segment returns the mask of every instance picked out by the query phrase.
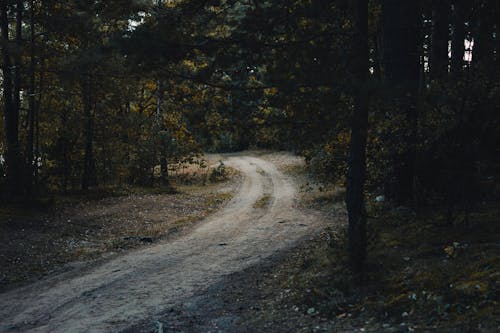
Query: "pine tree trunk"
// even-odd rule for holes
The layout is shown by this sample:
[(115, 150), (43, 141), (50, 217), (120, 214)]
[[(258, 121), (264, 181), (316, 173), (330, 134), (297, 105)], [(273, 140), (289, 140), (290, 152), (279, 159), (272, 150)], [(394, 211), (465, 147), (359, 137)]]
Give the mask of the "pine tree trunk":
[(15, 46), (16, 44), (14, 55), (14, 83), (13, 98), (14, 108), (19, 111), (21, 107), (21, 82), (22, 60), (22, 46), (23, 48), (22, 31), (23, 7), (22, 1), (18, 0), (16, 4), (16, 14), (15, 37)]
[(349, 241), (348, 245), (350, 260), (353, 269), (358, 273), (362, 272), (363, 264), (366, 257), (366, 216), (364, 196), (364, 188), (366, 169), (366, 151), (368, 120), (369, 98), (365, 84), (368, 79), (369, 61), (368, 36), (368, 0), (357, 0), (355, 11), (355, 30), (353, 72), (358, 88), (354, 97), (354, 107), (351, 126), (351, 137), (349, 157), (349, 167), (347, 181), (347, 187), (346, 204), (348, 212), (349, 222), (348, 235)]
[(43, 93), (45, 85), (45, 74), (46, 62), (45, 60), (46, 56), (42, 47), (39, 54), (40, 69), (39, 73), (38, 92), (38, 98), (35, 104), (34, 115), (34, 157), (35, 161), (34, 176), (34, 180), (35, 186), (38, 186), (38, 178), (39, 168), (38, 164), (40, 159), (40, 114), (42, 111), (42, 101)]
[[(14, 109), (16, 113), (16, 131), (18, 132), (19, 124), (19, 116), (21, 108), (21, 93), (22, 89), (21, 85), (22, 79), (22, 65), (23, 43), (22, 31), (23, 17), (23, 1), (17, 0), (16, 5), (15, 43), (15, 51), (13, 56), (14, 62), (14, 84), (13, 97)], [(22, 161), (22, 152), (20, 143), (18, 142), (17, 150), (18, 150), (17, 156), (19, 168), (18, 182), (16, 192), (20, 193), (24, 193), (26, 185), (24, 181), (25, 169)], [(19, 142), (19, 133), (16, 133), (18, 137), (17, 139)]]
[(416, 132), (417, 114), (416, 105), (420, 74), (419, 48), (418, 41), (419, 32), (418, 28), (420, 17), (419, 5), (417, 1), (384, 0), (382, 8), (383, 17), (382, 21), (383, 45), (383, 78), (394, 97), (394, 109), (406, 117), (406, 124), (400, 124), (407, 128), (404, 135), (398, 139), (403, 147), (403, 152), (396, 153), (393, 157), (393, 179), (391, 184), (386, 184), (386, 194), (400, 204), (408, 203), (412, 200), (415, 169)]
[(430, 71), (432, 79), (439, 79), (445, 77), (448, 71), (448, 59), (449, 23), (449, 19), (450, 5), (448, 0), (436, 0), (433, 4), (432, 18), (433, 22), (431, 58)]
[(29, 79), (29, 88), (28, 92), (29, 96), (28, 121), (28, 126), (27, 159), (27, 165), (28, 169), (26, 183), (28, 195), (33, 193), (34, 178), (36, 164), (34, 160), (34, 144), (35, 122), (35, 66), (36, 62), (35, 55), (35, 32), (34, 11), (35, 1), (32, 0), (30, 4), (30, 56)]
[(489, 3), (485, 2), (486, 3), (479, 4), (477, 9), (479, 13), (477, 22), (475, 24), (476, 28), (476, 32), (474, 33), (473, 64), (486, 66), (485, 65), (493, 61), (494, 56), (493, 49), (494, 51), (493, 40), (493, 28), (494, 24), (491, 22), (490, 15), (491, 15), (490, 11), (493, 9)]
[(84, 81), (82, 85), (82, 98), (84, 111), (85, 121), (85, 146), (84, 169), (82, 179), (82, 190), (88, 190), (90, 186), (95, 185), (95, 165), (93, 153), (93, 126), (92, 103), (91, 74), (87, 74), (87, 76)]
[(8, 15), (8, 6), (3, 0), (0, 4), (0, 18), (1, 40), (3, 86), (2, 88), (3, 92), (4, 116), (4, 123), (6, 135), (6, 154), (5, 158), (7, 169), (7, 181), (10, 194), (16, 196), (21, 194), (21, 162), (18, 125), (19, 121), (19, 109), (16, 108), (16, 104), (13, 99), (13, 89), (11, 67), (11, 62)]
[[(496, 22), (494, 31), (495, 35), (494, 44), (495, 62), (496, 69), (500, 69), (500, 24)], [(494, 17), (500, 17), (500, 4), (498, 1), (494, 7), (493, 13)]]
[(166, 136), (165, 133), (162, 108), (164, 90), (162, 81), (158, 79), (157, 111), (157, 123), (160, 140), (160, 181), (163, 186), (169, 186), (168, 171), (168, 163), (166, 154), (167, 152)]
[(463, 10), (464, 10), (462, 0), (455, 0), (453, 5), (452, 26), (452, 44), (451, 57), (452, 55), (451, 64), (451, 72), (455, 74), (461, 73), (464, 67), (465, 45), (465, 23)]

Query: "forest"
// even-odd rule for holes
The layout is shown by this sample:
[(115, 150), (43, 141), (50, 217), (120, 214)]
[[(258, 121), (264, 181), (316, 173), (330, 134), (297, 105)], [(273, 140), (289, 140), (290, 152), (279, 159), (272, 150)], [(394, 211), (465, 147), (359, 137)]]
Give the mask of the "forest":
[[(58, 209), (60, 197), (78, 203), (92, 196), (113, 197), (124, 189), (165, 195), (164, 205), (168, 205), (170, 195), (184, 191), (178, 176), (189, 167), (208, 168), (205, 154), (219, 156), (209, 179), (246, 177), (237, 156), (286, 151), (305, 160), (300, 176), (307, 178), (302, 187), (326, 196), (335, 191), (338, 202), (323, 205), (326, 237), (339, 243), (332, 248), (302, 249), (300, 256), (323, 257), (343, 263), (335, 269), (350, 272), (342, 282), (316, 277), (308, 282), (323, 301), (335, 299), (327, 288), (344, 289), (344, 305), (326, 309), (335, 320), (366, 321), (359, 309), (369, 309), (385, 318), (399, 317), (421, 323), (432, 314), (438, 318), (420, 332), (495, 332), (500, 318), (498, 310), (500, 254), (499, 249), (500, 104), (499, 1), (493, 0), (307, 0), (111, 0), (1, 0), (0, 5), (0, 111), (0, 229), (6, 241), (25, 210), (37, 218)], [(429, 276), (424, 282), (397, 270), (391, 255), (406, 246), (412, 253), (425, 247), (417, 256), (428, 272), (448, 266), (448, 275), (435, 277), (451, 286), (461, 273), (460, 266), (471, 266), (470, 276), (464, 278), (462, 293), (451, 291), (431, 305), (410, 306), (408, 283), (442, 291), (444, 287)], [(286, 320), (268, 328), (227, 328), (223, 331), (299, 332), (298, 327), (278, 329)], [(256, 209), (279, 202), (278, 192), (253, 204)], [(395, 330), (388, 326), (372, 326), (373, 332), (413, 332), (410, 326)], [(387, 307), (368, 303), (369, 295), (385, 294)], [(263, 162), (252, 161), (273, 179), (276, 191), (275, 170)], [(319, 306), (306, 305), (305, 317), (318, 319)], [(344, 212), (345, 227), (337, 227), (332, 210)], [(380, 287), (388, 274), (401, 276), (401, 281)], [(8, 251), (2, 248), (1, 260), (13, 262)], [(291, 274), (303, 275), (312, 270), (306, 267)], [(330, 328), (324, 331), (352, 332), (344, 328)], [(453, 267), (441, 262), (442, 257), (457, 264)], [(451, 325), (444, 329), (435, 323), (444, 321)], [(46, 326), (47, 332), (56, 332), (57, 326)], [(211, 331), (202, 325), (193, 331)], [(12, 331), (29, 331), (20, 325)], [(222, 207), (232, 198), (220, 199)], [(348, 303), (364, 305), (349, 308)]]

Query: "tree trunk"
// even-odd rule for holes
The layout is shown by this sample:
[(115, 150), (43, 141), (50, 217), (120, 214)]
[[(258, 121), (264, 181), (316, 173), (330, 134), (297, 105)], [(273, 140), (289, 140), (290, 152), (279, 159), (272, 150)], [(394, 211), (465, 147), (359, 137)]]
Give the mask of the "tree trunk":
[(35, 122), (35, 66), (36, 62), (35, 55), (35, 32), (34, 11), (35, 1), (32, 0), (30, 4), (30, 56), (29, 79), (29, 91), (28, 89), (29, 97), (28, 122), (27, 161), (27, 180), (26, 178), (27, 193), (31, 195), (33, 191), (34, 177), (36, 165), (34, 159), (34, 144)]
[(448, 71), (448, 60), (449, 24), (449, 19), (450, 5), (448, 0), (436, 0), (433, 4), (432, 18), (433, 22), (431, 58), (430, 70), (432, 80), (444, 78)]
[(368, 34), (368, 0), (357, 0), (355, 11), (355, 32), (354, 49), (353, 72), (358, 88), (354, 97), (354, 106), (351, 127), (351, 137), (349, 157), (349, 167), (347, 181), (347, 189), (346, 202), (349, 220), (348, 237), (348, 246), (351, 265), (356, 272), (361, 273), (366, 256), (366, 215), (364, 197), (364, 188), (366, 169), (366, 148), (367, 138), (369, 98), (365, 84), (368, 79), (369, 61)]
[(22, 31), (23, 7), (23, 2), (18, 0), (16, 3), (16, 14), (15, 37), (15, 46), (16, 44), (14, 55), (14, 88), (13, 92), (14, 96), (14, 108), (19, 111), (21, 108), (21, 82), (22, 60), (22, 50), (23, 46)]
[(373, 77), (376, 79), (381, 79), (381, 57), (380, 46), (381, 42), (380, 33), (377, 33), (376, 39), (375, 37), (374, 40), (374, 45), (372, 57), (373, 71)]
[(62, 128), (60, 140), (61, 140), (62, 150), (63, 175), (63, 193), (67, 193), (68, 188), (69, 172), (69, 154), (68, 149), (69, 147), (67, 135), (68, 131), (67, 122), (67, 118), (68, 111), (66, 107), (65, 107), (61, 116), (61, 122)]
[(40, 67), (38, 87), (38, 98), (35, 104), (34, 121), (34, 157), (35, 161), (34, 176), (34, 180), (35, 186), (38, 186), (38, 179), (40, 154), (40, 114), (42, 111), (42, 100), (45, 83), (45, 74), (46, 62), (45, 60), (46, 56), (42, 47), (39, 54)]
[[(495, 65), (497, 69), (500, 69), (500, 23), (496, 22), (494, 32), (495, 36), (494, 43)], [(494, 17), (499, 17), (500, 15), (500, 3), (497, 1), (494, 7), (493, 13)]]
[(390, 198), (401, 204), (407, 203), (412, 199), (415, 169), (416, 131), (416, 123), (417, 119), (416, 100), (419, 85), (420, 69), (418, 37), (418, 30), (420, 14), (418, 1), (384, 0), (382, 8), (383, 21), (382, 25), (383, 41), (383, 66), (384, 80), (393, 95), (394, 107), (396, 112), (400, 112), (405, 116), (407, 124), (400, 124), (408, 129), (399, 139), (403, 147), (403, 152), (396, 153), (393, 157), (393, 179), (391, 184), (387, 184), (386, 192)]
[(6, 135), (6, 154), (5, 158), (7, 169), (7, 181), (10, 194), (16, 196), (22, 193), (21, 186), (21, 161), (18, 130), (19, 116), (19, 109), (16, 108), (16, 104), (13, 99), (13, 92), (11, 66), (10, 41), (9, 36), (8, 7), (3, 0), (0, 4), (0, 18), (1, 40), (2, 63), (3, 85), (4, 123)]
[(82, 179), (82, 189), (87, 190), (96, 183), (95, 178), (95, 163), (93, 153), (93, 126), (92, 103), (92, 92), (91, 81), (92, 79), (91, 74), (87, 74), (86, 78), (82, 84), (82, 100), (83, 104), (85, 120), (85, 146), (84, 169)]
[(162, 107), (164, 90), (162, 81), (158, 79), (157, 86), (158, 84), (157, 105), (157, 121), (158, 131), (160, 139), (160, 181), (163, 186), (169, 186), (168, 171), (168, 163), (166, 153), (167, 148), (165, 131), (163, 121), (164, 123), (163, 116)]
[(474, 36), (473, 58), (472, 60), (474, 65), (485, 65), (493, 61), (494, 56), (493, 35), (493, 28), (494, 24), (491, 20), (491, 15), (490, 11), (493, 9), (488, 2), (484, 2), (486, 3), (478, 4), (479, 8), (477, 9), (479, 14), (475, 26), (476, 26)]
[(451, 72), (455, 74), (461, 73), (464, 67), (465, 45), (465, 22), (463, 10), (464, 10), (462, 0), (455, 0), (453, 5), (452, 26), (452, 44), (451, 57), (452, 55), (451, 64)]

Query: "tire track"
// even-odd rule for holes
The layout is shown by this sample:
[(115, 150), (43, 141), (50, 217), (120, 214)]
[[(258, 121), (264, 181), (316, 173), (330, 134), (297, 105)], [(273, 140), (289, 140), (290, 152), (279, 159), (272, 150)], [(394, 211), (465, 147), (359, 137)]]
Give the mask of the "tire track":
[[(0, 295), (0, 332), (114, 332), (125, 328), (141, 319), (153, 315), (173, 306), (187, 302), (196, 293), (220, 281), (224, 276), (244, 269), (290, 246), (299, 239), (320, 228), (322, 224), (320, 220), (294, 208), (293, 203), (296, 191), (293, 181), (281, 173), (274, 164), (259, 158), (247, 156), (231, 156), (224, 163), (240, 170), (244, 178), (236, 195), (225, 208), (208, 218), (189, 234), (174, 241), (159, 244), (118, 257), (88, 270), (79, 276), (69, 276), (55, 277)], [(271, 197), (270, 205), (264, 209), (254, 209), (254, 203), (265, 194)]]

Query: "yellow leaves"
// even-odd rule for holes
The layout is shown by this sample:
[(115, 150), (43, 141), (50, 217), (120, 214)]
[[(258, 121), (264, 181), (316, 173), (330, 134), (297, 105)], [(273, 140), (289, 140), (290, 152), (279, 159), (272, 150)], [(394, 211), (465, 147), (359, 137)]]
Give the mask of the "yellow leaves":
[(342, 145), (346, 145), (347, 146), (350, 142), (350, 133), (347, 131), (343, 131), (337, 134), (337, 142)]
[(221, 26), (217, 26), (216, 28), (209, 32), (207, 34), (208, 37), (219, 38), (229, 37), (231, 35), (232, 29), (232, 28), (227, 25), (219, 25)]
[(189, 85), (183, 84), (178, 86), (177, 87), (177, 88), (181, 94), (187, 95), (191, 93), (191, 87), (187, 86)]
[(315, 22), (310, 20), (309, 20), (305, 18), (301, 18), (299, 22), (299, 26), (302, 28), (306, 28), (313, 22)]
[(443, 251), (446, 253), (448, 257), (452, 258), (457, 256), (459, 252), (463, 252), (467, 247), (467, 245), (465, 244), (461, 244), (457, 242), (453, 242), (451, 245), (443, 247)]
[(352, 24), (351, 20), (347, 19), (345, 19), (342, 26), (342, 29), (347, 30), (353, 29), (352, 28)]
[(325, 143), (324, 151), (329, 154), (332, 154), (334, 151), (334, 147), (331, 143), (327, 143), (326, 145)]
[(144, 84), (144, 89), (146, 90), (153, 91), (157, 89), (157, 82), (155, 81), (146, 81)]
[(278, 92), (278, 88), (274, 87), (270, 88), (264, 89), (264, 94), (267, 96), (275, 96)]
[(456, 255), (455, 247), (451, 246), (447, 246), (445, 247), (444, 247), (443, 251), (448, 255), (446, 256), (453, 257)]
[(183, 2), (183, 0), (166, 0), (164, 4), (163, 5), (168, 8), (173, 8)]
[(186, 70), (191, 71), (198, 71), (204, 69), (208, 67), (208, 63), (199, 61), (198, 62), (188, 59), (186, 59), (182, 62), (182, 66), (185, 67)]

